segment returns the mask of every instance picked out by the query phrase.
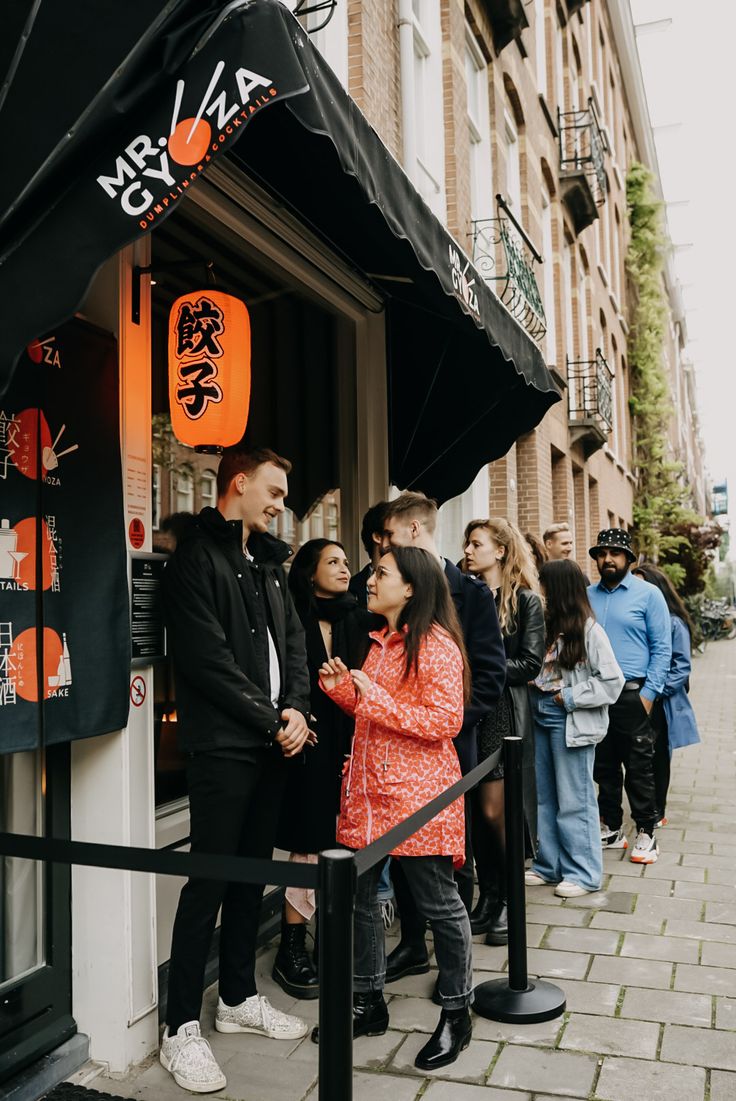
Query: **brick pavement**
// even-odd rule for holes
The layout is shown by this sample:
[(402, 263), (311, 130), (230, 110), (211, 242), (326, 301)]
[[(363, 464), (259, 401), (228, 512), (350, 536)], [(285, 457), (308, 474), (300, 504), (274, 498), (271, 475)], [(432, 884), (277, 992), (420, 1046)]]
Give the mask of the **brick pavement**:
[[(632, 866), (624, 852), (606, 852), (604, 891), (564, 902), (548, 886), (528, 890), (529, 971), (558, 981), (567, 995), (567, 1012), (558, 1021), (516, 1028), (476, 1018), (472, 1044), (454, 1065), (428, 1077), (413, 1068), (413, 1057), (435, 1025), (438, 1011), (428, 999), (436, 974), (406, 979), (389, 987), (391, 1028), (384, 1036), (357, 1040), (354, 1050), (355, 1101), (568, 1101), (732, 1101), (736, 1096), (736, 811), (733, 794), (736, 777), (736, 642), (720, 641), (695, 661), (692, 691), (703, 743), (675, 754), (668, 816), (671, 824), (660, 832), (661, 855), (655, 866)], [(293, 1045), (252, 1037), (211, 1034), (213, 1048), (229, 1080), (221, 1096), (237, 1101), (317, 1101), (317, 1050), (308, 1038)], [(153, 1059), (122, 1080), (98, 1076), (93, 1087), (148, 1101), (168, 1101), (186, 1096)], [(277, 1005), (316, 1020), (317, 1003), (292, 1003), (269, 980), (273, 948), (259, 959), (260, 987)], [(500, 974), (506, 969), (506, 949), (485, 947), (477, 937), (474, 956), (477, 981)], [(207, 992), (203, 1021), (212, 1022), (215, 991)]]

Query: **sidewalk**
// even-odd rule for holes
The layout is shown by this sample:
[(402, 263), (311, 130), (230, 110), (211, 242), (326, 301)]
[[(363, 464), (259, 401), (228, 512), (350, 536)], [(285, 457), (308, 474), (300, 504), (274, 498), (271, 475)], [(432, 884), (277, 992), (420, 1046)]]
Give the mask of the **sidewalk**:
[[(384, 1036), (355, 1041), (354, 1101), (550, 1101), (554, 1098), (599, 1101), (733, 1101), (736, 1097), (736, 801), (736, 641), (718, 641), (695, 661), (692, 694), (703, 743), (675, 754), (668, 817), (671, 824), (659, 832), (661, 853), (656, 865), (633, 866), (621, 850), (604, 854), (605, 891), (581, 899), (559, 900), (547, 886), (527, 890), (529, 973), (552, 978), (567, 994), (567, 1013), (555, 1022), (516, 1029), (476, 1017), (472, 1044), (454, 1065), (428, 1077), (413, 1068), (413, 1058), (435, 1026), (439, 1010), (429, 1000), (436, 973), (404, 980), (389, 987), (391, 1028)], [(239, 1101), (317, 1101), (317, 1049), (308, 1039), (286, 1045), (259, 1037), (210, 1034), (216, 994), (209, 989), (202, 1018), (229, 1085), (219, 1096)], [(84, 1083), (100, 1091), (151, 1101), (181, 1101), (186, 1096), (153, 1058), (123, 1080), (101, 1075)], [(278, 1006), (317, 1021), (317, 1002), (293, 1003), (269, 980), (273, 949), (259, 959), (259, 988)], [(476, 982), (501, 974), (506, 966), (506, 949), (485, 947), (480, 937), (474, 948)]]

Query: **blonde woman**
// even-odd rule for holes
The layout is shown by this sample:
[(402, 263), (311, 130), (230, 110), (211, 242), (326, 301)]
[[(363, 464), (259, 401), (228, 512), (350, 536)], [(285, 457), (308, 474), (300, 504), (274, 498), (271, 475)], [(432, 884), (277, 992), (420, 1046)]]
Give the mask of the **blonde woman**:
[[(541, 671), (545, 650), (545, 625), (537, 572), (528, 543), (517, 527), (504, 517), (470, 521), (464, 533), (464, 569), (484, 579), (494, 594), (507, 657), (507, 682), (504, 694), (492, 715), (479, 725), (479, 760), (485, 759), (500, 745), (504, 736), (514, 734), (523, 738), (523, 779), (528, 848), (533, 853), (536, 846), (536, 800), (534, 733), (528, 685)], [(478, 789), (478, 802), (473, 831), (473, 848), (478, 872), (480, 900), (471, 917), (474, 932), (487, 932), (486, 944), (504, 944), (507, 940), (503, 768), (502, 764), (489, 773)]]

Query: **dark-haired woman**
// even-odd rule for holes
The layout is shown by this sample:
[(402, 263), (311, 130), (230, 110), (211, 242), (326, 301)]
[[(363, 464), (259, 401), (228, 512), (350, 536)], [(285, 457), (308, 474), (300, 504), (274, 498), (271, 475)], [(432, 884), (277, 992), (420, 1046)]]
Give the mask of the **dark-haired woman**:
[[(324, 664), (321, 674), (324, 690), (356, 720), (353, 749), (343, 782), (337, 840), (354, 850), (367, 846), (460, 779), (461, 773), (453, 739), (462, 726), (464, 701), (469, 697), (469, 678), (461, 631), (442, 568), (432, 554), (417, 548), (394, 548), (382, 557), (368, 583), (368, 609), (385, 617), (387, 628), (371, 633), (372, 645), (362, 669), (348, 669), (337, 657)], [(436, 1031), (414, 1060), (418, 1069), (433, 1070), (450, 1064), (469, 1043), (472, 1029), (468, 1007), (472, 995), (471, 935), (468, 914), (460, 898), (452, 869), (464, 865), (464, 804), (461, 797), (391, 851), (401, 863), (419, 911), (432, 927), (439, 971), (438, 990), (443, 1010)], [(388, 1011), (383, 995), (386, 965), (384, 930), (376, 894), (383, 860), (358, 879), (355, 921), (354, 990), (354, 1035), (379, 1035), (388, 1028)]]
[(545, 603), (546, 652), (543, 666), (532, 688), (532, 711), (534, 720), (539, 833), (538, 851), (526, 879), (527, 885), (555, 884), (555, 894), (565, 898), (600, 890), (602, 871), (599, 817), (593, 778), (595, 745), (607, 734), (608, 706), (617, 700), (625, 682), (604, 629), (595, 621), (588, 598), (585, 579), (578, 565), (569, 559), (545, 562), (539, 574)]
[(653, 763), (658, 826), (667, 825), (666, 804), (670, 778), (670, 763), (673, 749), (699, 743), (700, 739), (694, 712), (688, 697), (691, 663), (693, 623), (685, 606), (668, 577), (662, 570), (650, 563), (644, 562), (632, 569), (632, 573), (659, 588), (664, 597), (670, 612), (672, 636), (672, 659), (661, 699), (656, 701), (652, 709), (651, 720), (656, 732)]
[[(312, 726), (318, 741), (288, 763), (289, 775), (283, 801), (277, 844), (291, 853), (291, 860), (314, 863), (320, 850), (335, 847), (342, 765), (350, 749), (353, 721), (320, 690), (318, 671), (324, 661), (336, 655), (352, 666), (361, 664), (369, 645), (368, 632), (375, 621), (348, 591), (350, 572), (343, 544), (322, 538), (310, 540), (302, 546), (293, 559), (287, 582), (304, 627), (311, 694)], [(306, 926), (315, 909), (314, 891), (286, 888), (280, 945), (273, 966), (272, 976), (290, 996), (305, 999), (317, 998), (319, 992), (317, 972), (306, 948)]]

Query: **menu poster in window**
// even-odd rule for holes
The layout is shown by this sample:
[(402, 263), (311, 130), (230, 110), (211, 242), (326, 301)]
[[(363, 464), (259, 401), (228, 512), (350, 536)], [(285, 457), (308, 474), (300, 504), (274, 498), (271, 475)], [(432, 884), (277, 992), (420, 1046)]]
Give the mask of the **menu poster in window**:
[(131, 641), (132, 645), (131, 664), (135, 668), (166, 660), (166, 639), (161, 589), (162, 572), (168, 555), (133, 551), (131, 555)]
[(119, 429), (118, 356), (114, 336), (76, 318), (27, 346), (0, 407), (0, 752), (14, 752), (110, 732), (126, 725), (129, 704), (128, 683), (130, 652), (127, 576)]

